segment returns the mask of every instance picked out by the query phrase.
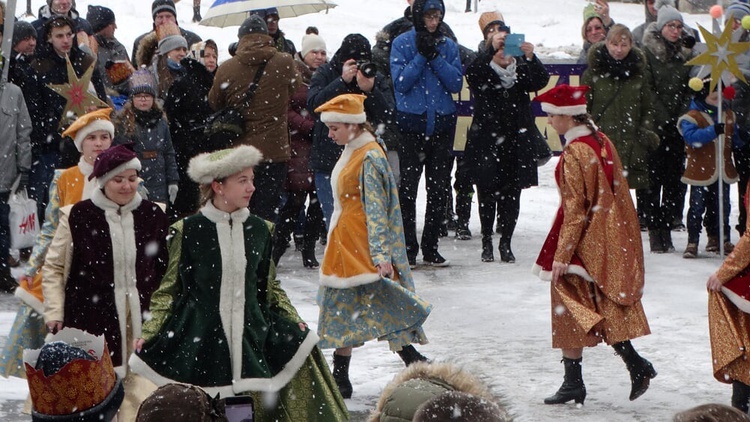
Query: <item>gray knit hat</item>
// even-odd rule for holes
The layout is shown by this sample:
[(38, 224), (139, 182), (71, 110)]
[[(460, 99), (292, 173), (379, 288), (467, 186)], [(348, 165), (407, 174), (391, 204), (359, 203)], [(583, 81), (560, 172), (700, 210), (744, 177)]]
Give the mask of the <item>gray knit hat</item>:
[(158, 46), (159, 54), (163, 55), (171, 51), (181, 47), (188, 49), (188, 45), (186, 40), (183, 36), (179, 35), (171, 35), (159, 41)]
[(152, 73), (144, 67), (143, 67), (130, 75), (129, 81), (130, 95), (134, 96), (141, 93), (146, 93), (156, 97), (156, 81)]
[(166, 11), (172, 13), (176, 18), (177, 16), (175, 4), (173, 0), (154, 0), (152, 4), (152, 18), (156, 19), (155, 18), (158, 13)]
[(266, 22), (260, 16), (256, 15), (250, 15), (242, 24), (239, 28), (238, 33), (238, 38), (241, 38), (246, 35), (253, 33), (259, 33), (268, 35), (268, 30)]
[(660, 32), (667, 23), (674, 21), (678, 21), (684, 23), (683, 17), (678, 10), (673, 7), (669, 6), (664, 6), (658, 10), (657, 22), (657, 28)]
[(734, 19), (738, 19), (740, 20), (745, 16), (750, 15), (750, 5), (747, 1), (733, 0), (725, 10), (724, 16), (729, 20), (730, 16)]

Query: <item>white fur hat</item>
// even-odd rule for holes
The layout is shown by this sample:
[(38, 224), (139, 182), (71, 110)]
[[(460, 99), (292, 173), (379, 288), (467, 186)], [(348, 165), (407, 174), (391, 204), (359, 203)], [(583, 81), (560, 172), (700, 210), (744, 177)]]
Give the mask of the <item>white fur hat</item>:
[(191, 159), (188, 168), (188, 174), (193, 181), (200, 184), (209, 184), (213, 181), (223, 179), (239, 172), (245, 169), (253, 167), (260, 163), (263, 157), (261, 152), (257, 148), (246, 145), (242, 145), (234, 148), (221, 150), (210, 153), (201, 154)]

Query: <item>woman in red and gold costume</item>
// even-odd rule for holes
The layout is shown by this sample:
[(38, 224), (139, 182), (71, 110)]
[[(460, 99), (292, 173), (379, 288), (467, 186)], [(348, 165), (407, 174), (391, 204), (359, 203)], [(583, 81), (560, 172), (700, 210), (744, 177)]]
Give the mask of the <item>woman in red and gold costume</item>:
[(586, 392), (581, 373), (582, 352), (584, 347), (592, 347), (603, 341), (612, 346), (625, 362), (631, 378), (630, 400), (634, 400), (647, 391), (650, 380), (657, 375), (652, 365), (635, 351), (630, 340), (651, 333), (641, 302), (644, 283), (643, 251), (638, 220), (621, 163), (614, 146), (604, 134), (598, 131), (586, 109), (586, 86), (560, 85), (534, 99), (548, 115), (550, 125), (567, 140), (555, 172), (561, 198), (561, 204), (552, 227), (534, 267), (534, 271), (541, 279), (551, 281), (552, 347), (562, 349), (565, 376), (563, 384), (554, 395), (545, 399), (545, 404), (558, 404), (572, 401), (583, 404)]
[[(719, 269), (708, 278), (707, 285), (709, 292), (708, 313), (714, 377), (721, 383), (732, 383), (733, 391), (731, 405), (747, 414), (749, 409), (750, 395), (750, 314), (750, 252), (750, 230), (746, 229), (741, 239)], [(745, 209), (750, 209), (748, 201), (750, 190), (745, 195)]]

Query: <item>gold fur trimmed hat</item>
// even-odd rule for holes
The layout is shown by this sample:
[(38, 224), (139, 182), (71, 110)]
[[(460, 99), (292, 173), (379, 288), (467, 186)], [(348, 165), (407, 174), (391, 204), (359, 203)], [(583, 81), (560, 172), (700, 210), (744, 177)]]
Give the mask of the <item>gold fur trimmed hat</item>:
[(85, 138), (90, 134), (97, 131), (107, 131), (113, 139), (115, 129), (110, 119), (112, 109), (108, 108), (102, 108), (86, 114), (80, 117), (71, 124), (62, 134), (63, 137), (69, 137), (73, 139), (75, 145), (79, 152), (82, 152), (82, 144)]
[(220, 180), (244, 170), (255, 166), (260, 163), (263, 158), (262, 154), (257, 148), (246, 145), (242, 145), (234, 148), (221, 150), (210, 153), (201, 154), (191, 159), (188, 168), (188, 174), (193, 181), (200, 184), (209, 184), (216, 180)]
[(315, 109), (315, 112), (321, 113), (321, 121), (324, 123), (349, 123), (353, 124), (366, 123), (367, 117), (364, 108), (365, 95), (357, 94), (342, 94), (328, 101)]

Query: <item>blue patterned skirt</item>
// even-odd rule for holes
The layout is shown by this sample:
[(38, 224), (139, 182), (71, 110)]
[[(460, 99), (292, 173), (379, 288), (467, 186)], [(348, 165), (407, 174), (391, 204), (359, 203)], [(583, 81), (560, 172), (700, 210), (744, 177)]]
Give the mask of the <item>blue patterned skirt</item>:
[(341, 289), (326, 287), (320, 287), (317, 300), (320, 308), (320, 314), (318, 323), (319, 347), (323, 349), (361, 346), (364, 342), (375, 339), (389, 341), (390, 350), (397, 351), (408, 344), (424, 344), (428, 342), (423, 330), (422, 325), (430, 313), (432, 305), (396, 281), (382, 277), (379, 281), (354, 287)]
[(46, 334), (47, 334), (43, 316), (38, 313), (30, 306), (22, 302), (8, 336), (0, 361), (0, 375), (7, 377), (12, 376), (22, 378), (26, 378), (23, 362), (23, 349), (37, 349), (43, 346)]

